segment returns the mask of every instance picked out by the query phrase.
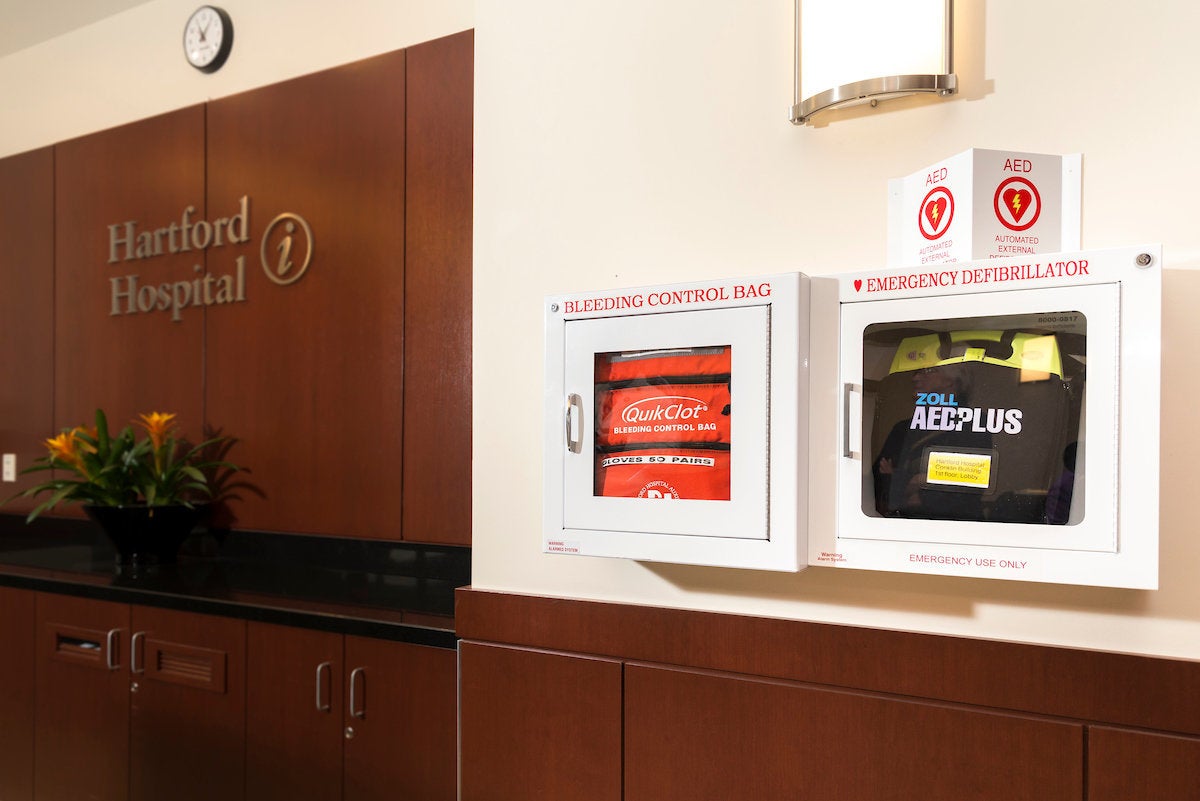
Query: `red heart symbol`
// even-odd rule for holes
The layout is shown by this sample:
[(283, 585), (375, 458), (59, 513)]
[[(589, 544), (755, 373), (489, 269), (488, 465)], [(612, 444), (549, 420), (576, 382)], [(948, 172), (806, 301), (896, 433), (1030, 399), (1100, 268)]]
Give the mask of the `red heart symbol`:
[(929, 220), (935, 232), (939, 225), (939, 221), (943, 219), (947, 206), (947, 201), (945, 197), (939, 197), (929, 202), (924, 209), (926, 216)]
[(862, 279), (855, 279), (853, 282), (856, 292), (861, 290), (862, 283)]
[(1024, 214), (1030, 206), (1031, 196), (1029, 191), (1022, 189), (1019, 190), (1010, 188), (1004, 192), (1002, 196), (1006, 205), (1011, 212), (1015, 222), (1019, 222)]

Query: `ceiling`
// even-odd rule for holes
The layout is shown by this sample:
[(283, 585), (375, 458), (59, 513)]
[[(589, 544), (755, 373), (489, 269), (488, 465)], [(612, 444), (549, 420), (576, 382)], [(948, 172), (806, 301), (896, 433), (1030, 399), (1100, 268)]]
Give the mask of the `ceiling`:
[(25, 49), (149, 1), (145, 0), (0, 0), (0, 57)]

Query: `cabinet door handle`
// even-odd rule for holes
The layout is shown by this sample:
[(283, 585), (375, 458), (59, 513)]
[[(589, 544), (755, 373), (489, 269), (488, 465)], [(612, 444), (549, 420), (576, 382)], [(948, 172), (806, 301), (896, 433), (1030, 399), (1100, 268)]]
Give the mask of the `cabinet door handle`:
[(107, 632), (106, 649), (106, 665), (109, 670), (116, 670), (119, 666), (117, 662), (116, 650), (117, 644), (117, 637), (120, 633), (120, 629), (112, 629)]
[(361, 667), (354, 668), (350, 675), (349, 708), (349, 712), (351, 716), (359, 719), (365, 719), (365, 703), (360, 707), (358, 701), (358, 689), (360, 682), (360, 677), (365, 673), (365, 668)]
[[(583, 408), (582, 399), (579, 394), (573, 393), (568, 396), (564, 417), (566, 433), (566, 444), (568, 451), (578, 454), (582, 452), (583, 436)], [(573, 422), (578, 422), (578, 438), (575, 438)]]
[(322, 672), (331, 673), (331, 662), (323, 662), (317, 666), (315, 680), (315, 703), (317, 711), (322, 712), (327, 712), (331, 711), (331, 704), (327, 699), (323, 701), (323, 695), (324, 683), (322, 680)]
[(145, 639), (146, 632), (140, 631), (133, 634), (131, 638), (131, 653), (130, 657), (131, 669), (131, 674), (140, 674), (144, 672), (144, 664), (139, 666), (139, 642)]

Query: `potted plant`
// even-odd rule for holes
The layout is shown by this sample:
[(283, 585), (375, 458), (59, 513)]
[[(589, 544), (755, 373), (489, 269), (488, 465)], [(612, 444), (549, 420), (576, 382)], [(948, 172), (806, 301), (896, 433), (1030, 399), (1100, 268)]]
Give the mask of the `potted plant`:
[(13, 497), (32, 497), (51, 493), (27, 515), (27, 522), (62, 504), (81, 503), (86, 514), (99, 524), (117, 548), (119, 560), (126, 563), (152, 559), (162, 562), (172, 561), (180, 544), (203, 518), (213, 498), (217, 470), (236, 471), (239, 467), (217, 457), (232, 441), (227, 437), (214, 437), (191, 447), (177, 437), (176, 414), (154, 412), (139, 415), (134, 422), (145, 433), (140, 439), (132, 424), (111, 436), (104, 411), (97, 408), (94, 427), (77, 426), (45, 441), (48, 452), (22, 473), (55, 470), (53, 477)]

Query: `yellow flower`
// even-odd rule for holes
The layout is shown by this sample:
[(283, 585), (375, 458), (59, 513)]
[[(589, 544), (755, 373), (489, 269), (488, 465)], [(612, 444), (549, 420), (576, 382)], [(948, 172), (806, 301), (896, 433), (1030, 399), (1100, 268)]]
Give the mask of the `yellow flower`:
[(160, 449), (175, 426), (174, 419), (177, 415), (170, 413), (150, 412), (152, 413), (139, 415), (140, 420), (136, 421), (146, 430), (156, 453)]
[(78, 460), (78, 455), (75, 450), (75, 440), (71, 432), (64, 431), (55, 437), (44, 441), (50, 453), (51, 457), (62, 462), (71, 463)]
[(70, 431), (65, 431), (53, 438), (44, 440), (52, 458), (82, 473), (86, 476), (86, 472), (80, 450), (84, 450), (92, 453), (96, 452), (94, 446), (78, 437), (79, 433), (90, 433), (94, 438), (95, 434), (82, 427), (77, 427)]

